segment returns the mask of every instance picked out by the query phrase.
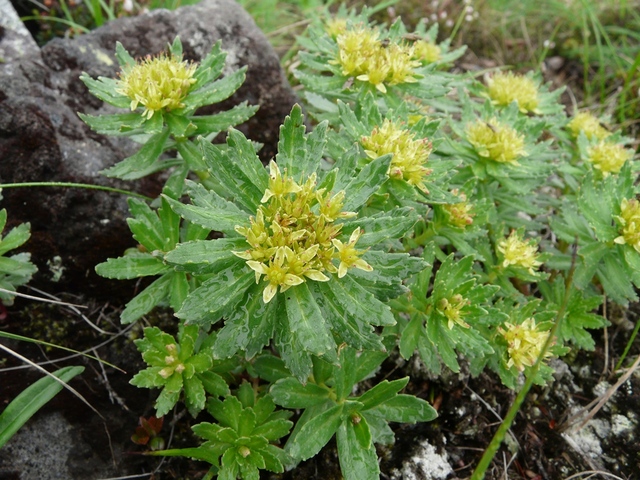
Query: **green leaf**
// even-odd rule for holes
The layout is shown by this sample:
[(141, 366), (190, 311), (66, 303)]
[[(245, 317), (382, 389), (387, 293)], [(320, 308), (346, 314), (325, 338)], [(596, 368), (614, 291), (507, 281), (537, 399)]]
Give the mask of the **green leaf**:
[[(226, 202), (223, 207), (221, 203), (214, 205), (211, 203), (206, 206), (187, 205), (172, 199), (164, 195), (163, 197), (175, 212), (187, 220), (209, 229), (222, 232), (228, 235), (236, 236), (235, 226), (248, 226), (248, 219), (247, 215), (230, 202)], [(214, 193), (210, 192), (213, 198)]]
[(176, 142), (176, 148), (189, 170), (200, 172), (201, 171), (206, 171), (207, 167), (204, 161), (201, 148), (192, 141), (188, 140)]
[(346, 211), (358, 211), (359, 208), (366, 203), (371, 196), (378, 191), (382, 184), (388, 180), (387, 172), (393, 155), (389, 154), (380, 157), (374, 160), (363, 168), (359, 173), (356, 178), (352, 179), (345, 187), (346, 195), (346, 200), (342, 210)]
[(227, 99), (241, 86), (245, 79), (246, 73), (246, 67), (244, 67), (219, 80), (208, 84), (204, 87), (190, 93), (183, 101), (185, 111), (192, 111), (200, 107), (215, 104)]
[(396, 321), (389, 307), (378, 300), (350, 277), (350, 273), (341, 279), (333, 279), (327, 283), (333, 294), (337, 302), (351, 315), (362, 320), (374, 325), (387, 326), (395, 325)]
[(305, 171), (304, 159), (306, 159), (306, 144), (304, 119), (301, 107), (297, 104), (293, 106), (290, 114), (286, 116), (283, 125), (281, 125), (278, 146), (278, 152), (275, 159), (281, 170), (286, 170), (294, 179), (298, 179), (301, 172)]
[(142, 146), (138, 152), (113, 166), (100, 172), (105, 176), (119, 178), (125, 180), (132, 180), (140, 178), (146, 174), (144, 171), (153, 165), (165, 148), (165, 144), (169, 137), (169, 129), (165, 129), (149, 138), (146, 143)]
[(161, 222), (156, 213), (143, 201), (131, 198), (128, 201), (130, 211), (133, 217), (126, 219), (135, 239), (150, 252), (163, 249), (164, 245), (164, 230)]
[(11, 275), (18, 276), (29, 276), (36, 271), (36, 267), (29, 262), (14, 258), (0, 257), (0, 272), (4, 272)]
[[(47, 376), (40, 379), (25, 389), (9, 403), (0, 415), (0, 448), (6, 444), (9, 440), (32, 416), (58, 393), (62, 390), (63, 385), (51, 377)], [(51, 374), (66, 384), (73, 378), (84, 371), (84, 367), (78, 366), (63, 367)]]
[(283, 419), (275, 419), (258, 426), (253, 430), (252, 435), (255, 436), (262, 436), (269, 441), (275, 441), (288, 434), (293, 426), (293, 422)]
[(357, 381), (357, 357), (355, 349), (348, 347), (342, 349), (340, 353), (339, 366), (334, 367), (334, 387), (336, 400), (340, 402), (346, 399), (351, 393)]
[(146, 119), (139, 113), (132, 113), (94, 116), (78, 113), (78, 116), (93, 130), (97, 133), (110, 136), (129, 136), (140, 131)]
[(404, 377), (404, 378), (392, 381), (384, 380), (366, 392), (357, 399), (364, 405), (363, 410), (366, 410), (377, 406), (387, 401), (396, 396), (396, 394), (406, 386), (409, 381), (409, 377)]
[(213, 240), (199, 240), (178, 244), (175, 249), (169, 252), (165, 256), (165, 261), (174, 265), (178, 265), (177, 270), (184, 270), (192, 273), (203, 274), (216, 273), (217, 271), (224, 270), (237, 261), (238, 257), (231, 252), (247, 250), (248, 246), (244, 238), (222, 238)]
[(190, 414), (194, 417), (204, 409), (206, 397), (205, 389), (199, 377), (195, 376), (189, 378), (184, 378), (184, 382), (185, 404)]
[(253, 116), (258, 109), (258, 106), (248, 106), (246, 101), (228, 110), (212, 115), (190, 117), (191, 122), (197, 127), (195, 134), (206, 136), (211, 133), (226, 131), (229, 127), (237, 125), (246, 121)]
[(286, 307), (289, 324), (292, 334), (296, 336), (304, 350), (319, 356), (335, 356), (335, 352), (336, 346), (330, 332), (325, 323), (322, 313), (308, 287), (305, 282), (289, 289), (283, 294), (286, 299)]
[(341, 423), (344, 405), (340, 404), (332, 407), (316, 416), (303, 425), (295, 437), (287, 442), (285, 449), (293, 458), (300, 460), (305, 460), (314, 456), (326, 445), (333, 436)]
[(219, 320), (225, 307), (234, 304), (242, 298), (249, 287), (256, 279), (253, 271), (248, 272), (245, 264), (239, 258), (239, 262), (213, 277), (207, 280), (189, 295), (176, 316), (184, 320), (188, 323), (199, 324), (212, 324)]
[[(358, 435), (356, 428), (351, 421), (345, 420), (340, 425), (337, 432), (337, 441), (339, 460), (342, 473), (346, 480), (374, 480), (380, 478), (380, 473), (377, 455), (373, 443), (369, 444), (368, 448), (363, 447)], [(368, 427), (364, 418), (360, 418), (360, 422)], [(359, 430), (364, 430), (361, 426)]]
[(206, 163), (226, 196), (231, 199), (248, 213), (254, 215), (265, 191), (268, 186), (268, 173), (257, 156), (253, 144), (240, 132), (232, 128), (228, 132), (227, 140), (228, 148), (221, 149), (202, 139), (200, 143)]
[(97, 80), (92, 78), (84, 71), (79, 78), (87, 87), (92, 94), (102, 101), (119, 108), (128, 109), (130, 108), (131, 101), (128, 97), (116, 92), (118, 85), (118, 80), (99, 76)]
[(126, 324), (131, 323), (152, 310), (157, 305), (163, 301), (168, 297), (171, 279), (171, 275), (164, 275), (152, 283), (129, 302), (126, 306), (121, 315), (121, 323)]
[(226, 396), (230, 394), (229, 388), (227, 384), (223, 378), (219, 375), (214, 372), (210, 371), (206, 371), (195, 374), (200, 380), (206, 392), (214, 396)]
[(418, 346), (418, 341), (422, 331), (423, 325), (423, 316), (418, 313), (414, 313), (409, 322), (402, 332), (399, 344), (399, 350), (402, 357), (408, 360), (414, 353)]
[(297, 409), (305, 408), (323, 403), (329, 398), (329, 390), (313, 383), (308, 383), (304, 386), (297, 378), (290, 377), (281, 379), (271, 386), (269, 391), (275, 403), (286, 408)]
[(253, 362), (253, 367), (261, 378), (268, 382), (273, 383), (280, 379), (290, 377), (291, 373), (285, 366), (285, 364), (283, 360), (272, 355), (265, 354), (257, 357)]
[(396, 208), (386, 212), (381, 212), (369, 217), (360, 218), (352, 220), (346, 220), (343, 229), (343, 234), (348, 235), (359, 226), (364, 232), (357, 242), (358, 248), (369, 247), (376, 245), (385, 241), (398, 239), (404, 236), (418, 220), (418, 216), (414, 208), (408, 207)]
[(427, 422), (433, 420), (437, 417), (437, 412), (428, 402), (411, 395), (400, 394), (395, 396), (384, 403), (375, 407), (375, 410), (381, 413), (386, 420), (403, 423)]
[(120, 279), (130, 279), (147, 276), (156, 275), (172, 271), (170, 266), (164, 264), (159, 258), (155, 257), (148, 253), (139, 252), (126, 255), (126, 256), (114, 259), (108, 259), (106, 262), (99, 264), (95, 267), (96, 273), (102, 277)]
[(354, 315), (348, 308), (343, 306), (336, 298), (332, 290), (328, 285), (329, 282), (314, 282), (310, 285), (316, 301), (324, 316), (331, 325), (332, 332), (341, 340), (358, 349), (381, 350), (383, 349), (379, 336), (375, 334), (374, 328), (368, 322), (368, 320)]
[(130, 67), (136, 64), (135, 60), (127, 51), (119, 41), (116, 41), (115, 55), (119, 65), (122, 67)]

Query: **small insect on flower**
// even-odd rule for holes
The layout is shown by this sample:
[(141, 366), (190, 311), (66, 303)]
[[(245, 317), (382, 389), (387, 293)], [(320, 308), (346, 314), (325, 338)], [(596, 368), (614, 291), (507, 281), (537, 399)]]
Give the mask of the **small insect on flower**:
[(567, 125), (568, 130), (570, 131), (573, 137), (579, 137), (580, 132), (584, 132), (585, 136), (590, 140), (593, 139), (602, 140), (612, 134), (602, 126), (598, 118), (588, 112), (578, 112)]
[(539, 103), (538, 94), (538, 88), (536, 82), (529, 77), (515, 74), (512, 72), (496, 72), (487, 82), (487, 93), (490, 99), (496, 104), (500, 106), (509, 106), (513, 101), (517, 102), (519, 108), (522, 113), (538, 113), (537, 108)]
[(527, 269), (530, 274), (535, 274), (534, 270), (541, 266), (542, 262), (538, 261), (538, 247), (536, 242), (532, 239), (525, 241), (519, 232), (513, 231), (509, 236), (498, 241), (497, 249), (503, 256), (502, 266), (505, 268), (511, 265)]
[(133, 112), (140, 104), (144, 107), (143, 115), (149, 120), (157, 111), (178, 109), (184, 106), (182, 102), (189, 92), (190, 87), (196, 82), (194, 75), (198, 65), (184, 61), (172, 55), (161, 54), (155, 57), (149, 56), (133, 65), (123, 66), (116, 91), (130, 98), (131, 102), (130, 107)]
[[(508, 353), (509, 359), (506, 364), (510, 368), (515, 366), (519, 371), (523, 371), (527, 367), (531, 367), (534, 365), (550, 335), (550, 331), (542, 331), (536, 326), (535, 319), (529, 318), (520, 324), (514, 324), (507, 322), (503, 326), (507, 328), (498, 327), (498, 332), (506, 339), (508, 346)], [(546, 351), (545, 358), (551, 357), (553, 353)]]
[(603, 177), (619, 173), (625, 163), (633, 157), (633, 151), (629, 149), (625, 149), (623, 145), (614, 143), (610, 143), (602, 139), (599, 143), (588, 148), (587, 153), (587, 159), (593, 166), (593, 168), (598, 170), (602, 173)]
[(615, 217), (619, 225), (619, 231), (620, 235), (613, 241), (618, 244), (627, 244), (631, 246), (640, 254), (640, 202), (635, 198), (633, 199), (623, 199), (620, 207), (621, 211), (620, 215)]
[(465, 131), (467, 139), (474, 147), (479, 155), (497, 162), (519, 166), (518, 159), (527, 155), (525, 148), (525, 137), (510, 126), (500, 124), (494, 117), (488, 121), (479, 120), (474, 123), (468, 124)]

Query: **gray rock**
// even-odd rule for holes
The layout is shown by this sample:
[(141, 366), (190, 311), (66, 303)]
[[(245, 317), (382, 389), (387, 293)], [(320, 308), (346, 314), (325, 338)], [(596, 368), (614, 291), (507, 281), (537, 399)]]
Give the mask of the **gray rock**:
[[(163, 51), (177, 34), (181, 37), (186, 59), (197, 61), (205, 55), (216, 41), (222, 40), (222, 48), (228, 52), (226, 73), (248, 65), (247, 81), (233, 97), (216, 108), (225, 109), (246, 100), (261, 107), (256, 116), (241, 128), (248, 137), (265, 145), (261, 153), (264, 161), (275, 153), (279, 125), (296, 100), (280, 66), (276, 54), (248, 14), (233, 0), (205, 0), (198, 5), (173, 11), (156, 10), (142, 16), (116, 20), (88, 34), (72, 39), (55, 39), (39, 50), (20, 25), (6, 21), (0, 41), (0, 50), (5, 62), (0, 64), (0, 183), (51, 181), (90, 183), (134, 190), (152, 196), (159, 194), (162, 182), (154, 178), (133, 182), (123, 182), (103, 177), (97, 173), (133, 153), (135, 146), (126, 139), (105, 138), (92, 132), (77, 116), (77, 111), (92, 114), (110, 111), (90, 93), (77, 77), (84, 71), (93, 76), (115, 76), (119, 69), (114, 54), (115, 42), (120, 41), (131, 54), (138, 57)], [(7, 208), (11, 223), (31, 222), (33, 236), (26, 246), (41, 271), (47, 273), (47, 262), (59, 256), (64, 272), (56, 289), (68, 289), (93, 295), (114, 294), (114, 286), (94, 275), (93, 266), (109, 257), (118, 256), (134, 243), (125, 221), (129, 211), (122, 195), (88, 190), (50, 188), (4, 189), (2, 207)], [(2, 18), (11, 7), (1, 0)]]

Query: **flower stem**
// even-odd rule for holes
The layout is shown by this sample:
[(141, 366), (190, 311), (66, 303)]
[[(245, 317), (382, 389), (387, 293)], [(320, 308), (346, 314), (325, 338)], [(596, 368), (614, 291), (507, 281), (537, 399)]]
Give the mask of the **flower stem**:
[(115, 188), (97, 185), (79, 183), (63, 182), (24, 182), (22, 183), (18, 183), (0, 184), (0, 189), (9, 188), (36, 187), (55, 187), (76, 188), (80, 188), (106, 191), (110, 192), (123, 194), (128, 196), (137, 197), (151, 202), (153, 198), (134, 192)]
[(540, 352), (536, 362), (527, 376), (524, 384), (522, 388), (518, 393), (513, 403), (484, 453), (478, 465), (469, 480), (483, 480), (487, 469), (495, 456), (523, 403), (530, 389), (548, 350), (553, 344), (560, 324), (565, 314), (568, 304), (572, 289), (577, 249), (574, 244), (574, 252), (572, 260), (572, 264), (565, 281), (565, 290), (562, 303), (556, 315), (555, 321), (548, 338)]

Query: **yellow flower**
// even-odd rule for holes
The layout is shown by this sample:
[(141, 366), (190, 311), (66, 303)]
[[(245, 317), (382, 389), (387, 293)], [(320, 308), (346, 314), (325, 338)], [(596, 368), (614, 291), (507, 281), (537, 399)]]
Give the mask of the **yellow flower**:
[(347, 28), (347, 20), (344, 18), (333, 18), (328, 21), (326, 25), (325, 30), (331, 38), (336, 39), (339, 35), (344, 33)]
[[(330, 278), (323, 272), (338, 273), (340, 278), (345, 275), (348, 268), (354, 267), (371, 270), (370, 266), (358, 256), (365, 252), (355, 250), (355, 244), (361, 234), (359, 228), (352, 234), (348, 244), (344, 245), (336, 238), (341, 232), (342, 224), (336, 224), (334, 220), (354, 217), (355, 213), (342, 211), (345, 197), (344, 190), (334, 195), (324, 189), (316, 189), (316, 175), (312, 173), (302, 185), (281, 171), (275, 161), (269, 164), (270, 175), (268, 187), (265, 191), (255, 217), (250, 217), (250, 227), (237, 226), (235, 230), (244, 237), (249, 245), (248, 250), (232, 252), (237, 256), (245, 260), (247, 265), (255, 272), (256, 284), (263, 280), (268, 282), (263, 291), (263, 302), (269, 303), (278, 291), (283, 292), (308, 280), (329, 282)], [(337, 269), (333, 260), (341, 261)]]
[(413, 57), (418, 60), (425, 63), (432, 63), (440, 60), (441, 56), (441, 48), (433, 43), (423, 40), (419, 40), (413, 43)]
[(533, 240), (525, 241), (518, 232), (513, 231), (509, 237), (501, 239), (497, 245), (497, 250), (502, 254), (503, 258), (502, 266), (506, 268), (510, 265), (526, 268), (530, 274), (534, 274), (534, 271), (543, 263), (537, 260), (538, 256), (537, 250), (538, 250), (537, 244)]
[(338, 239), (333, 239), (332, 241), (338, 252), (337, 255), (340, 262), (338, 269), (338, 277), (341, 278), (345, 276), (348, 268), (357, 268), (366, 271), (372, 271), (373, 269), (367, 262), (360, 258), (360, 255), (364, 253), (365, 251), (355, 249), (355, 245), (362, 234), (360, 227), (358, 227), (351, 234), (349, 241), (346, 245)]
[(473, 217), (476, 215), (473, 213), (473, 204), (468, 203), (466, 195), (456, 189), (453, 189), (452, 193), (459, 196), (462, 201), (454, 204), (446, 204), (442, 206), (448, 216), (449, 223), (455, 227), (463, 229), (473, 223)]
[(163, 54), (156, 57), (147, 57), (142, 61), (130, 66), (123, 67), (116, 91), (130, 98), (132, 111), (136, 109), (140, 103), (144, 108), (143, 115), (149, 120), (156, 111), (180, 109), (184, 106), (182, 102), (189, 92), (190, 87), (196, 82), (194, 75), (197, 65), (182, 61), (176, 57)]
[(455, 294), (449, 299), (441, 299), (437, 307), (437, 309), (447, 318), (448, 324), (448, 328), (452, 329), (455, 324), (457, 324), (465, 328), (471, 327), (463, 319), (463, 314), (462, 310), (468, 305), (470, 304), (470, 301), (459, 294)]
[(615, 217), (620, 227), (619, 232), (621, 235), (614, 240), (615, 243), (622, 244), (627, 244), (631, 246), (640, 254), (640, 202), (634, 198), (632, 199), (623, 199), (621, 203), (621, 211), (620, 216)]
[(370, 158), (374, 159), (389, 153), (393, 154), (389, 172), (390, 177), (404, 180), (411, 185), (416, 186), (426, 191), (424, 179), (432, 171), (424, 166), (432, 150), (431, 143), (424, 139), (415, 139), (415, 134), (386, 118), (381, 127), (375, 127), (370, 136), (361, 137), (361, 144)]
[(605, 178), (612, 173), (619, 173), (624, 164), (633, 157), (633, 151), (626, 149), (621, 144), (609, 143), (602, 139), (599, 143), (588, 148), (587, 155), (594, 168), (600, 171)]
[(612, 134), (609, 131), (601, 125), (599, 119), (590, 113), (588, 112), (579, 112), (574, 117), (566, 126), (574, 137), (578, 137), (581, 130), (589, 140), (593, 139), (602, 140)]
[(337, 59), (330, 62), (340, 65), (343, 75), (354, 77), (358, 80), (369, 83), (382, 93), (387, 93), (386, 85), (393, 85), (416, 82), (414, 69), (422, 64), (414, 58), (414, 53), (412, 47), (402, 46), (394, 43), (384, 46), (378, 36), (378, 32), (367, 27), (360, 26), (337, 35), (338, 55)]
[(488, 80), (487, 91), (490, 98), (494, 103), (500, 106), (507, 106), (514, 101), (516, 101), (521, 112), (524, 113), (532, 112), (536, 113), (539, 101), (538, 98), (538, 89), (535, 81), (528, 77), (515, 74), (511, 72), (497, 72)]
[(490, 159), (500, 163), (508, 163), (514, 165), (518, 165), (518, 159), (523, 156), (527, 155), (524, 148), (525, 142), (525, 137), (509, 126), (498, 123), (496, 119), (493, 118), (488, 121), (479, 120), (472, 124), (468, 124), (466, 128), (466, 133), (467, 139), (474, 147), (479, 155)]
[[(510, 368), (515, 366), (519, 371), (523, 371), (525, 367), (530, 367), (534, 365), (550, 335), (550, 331), (540, 331), (537, 327), (533, 318), (528, 318), (521, 324), (513, 324), (506, 322), (504, 326), (507, 328), (498, 327), (499, 334), (503, 335), (508, 345), (508, 353), (509, 359), (506, 365)], [(552, 356), (552, 352), (546, 351), (545, 358)]]

